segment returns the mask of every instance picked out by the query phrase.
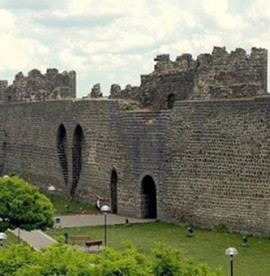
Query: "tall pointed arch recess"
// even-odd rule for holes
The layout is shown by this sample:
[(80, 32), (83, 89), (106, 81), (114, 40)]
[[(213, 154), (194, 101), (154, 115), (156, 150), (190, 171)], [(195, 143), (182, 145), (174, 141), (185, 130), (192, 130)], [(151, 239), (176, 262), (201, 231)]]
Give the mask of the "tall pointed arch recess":
[(58, 129), (57, 134), (57, 152), (60, 164), (62, 171), (63, 176), (65, 185), (69, 184), (68, 183), (68, 165), (66, 149), (67, 149), (67, 134), (66, 129), (63, 124), (61, 124)]
[(156, 188), (155, 183), (152, 177), (148, 175), (142, 179), (141, 188), (142, 208), (142, 217), (145, 218), (157, 218), (157, 209), (156, 192)]
[(79, 125), (77, 125), (74, 131), (73, 138), (72, 158), (73, 164), (73, 168), (72, 185), (70, 190), (70, 194), (72, 198), (75, 194), (78, 183), (80, 176), (82, 165), (82, 151), (83, 135), (83, 131), (81, 126)]
[(118, 178), (117, 173), (115, 169), (113, 169), (111, 173), (111, 207), (112, 213), (117, 214), (118, 210), (117, 195), (117, 184)]

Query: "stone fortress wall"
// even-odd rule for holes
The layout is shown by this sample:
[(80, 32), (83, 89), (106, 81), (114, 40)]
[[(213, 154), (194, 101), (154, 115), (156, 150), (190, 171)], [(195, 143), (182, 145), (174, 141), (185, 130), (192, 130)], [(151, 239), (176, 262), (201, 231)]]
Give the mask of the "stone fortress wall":
[(132, 88), (129, 84), (123, 91), (118, 85), (112, 85), (111, 90), (111, 98), (131, 98), (145, 105), (159, 109), (167, 107), (167, 100), (169, 95), (174, 95), (176, 101), (183, 100), (231, 99), (236, 98), (248, 97), (265, 94), (267, 91), (267, 50), (259, 48), (252, 48), (250, 54), (247, 54), (245, 50), (238, 48), (230, 53), (226, 51), (225, 47), (214, 47), (212, 54), (200, 54), (195, 61), (190, 54), (184, 54), (177, 57), (175, 61), (171, 61), (169, 55), (159, 55), (155, 58), (156, 64), (153, 72), (147, 75), (141, 75), (141, 86)]
[(29, 72), (27, 76), (24, 76), (22, 72), (19, 72), (15, 77), (13, 84), (9, 85), (7, 81), (0, 81), (0, 100), (7, 102), (20, 102), (41, 101), (53, 99), (69, 98), (69, 97), (73, 98), (76, 97), (76, 75), (75, 71), (59, 73), (57, 69), (49, 68), (45, 74), (42, 74), (38, 69), (34, 69)]
[[(160, 103), (164, 108), (158, 109), (156, 91), (161, 91), (161, 87), (168, 87), (168, 80), (172, 78), (167, 71), (153, 91), (152, 105), (144, 101), (142, 88), (145, 81), (137, 89), (135, 95), (118, 100), (114, 94), (110, 99), (95, 98), (77, 99), (6, 103), (1, 104), (0, 164), (3, 174), (14, 170), (38, 185), (45, 188), (52, 184), (56, 186), (58, 191), (67, 195), (94, 203), (97, 195), (103, 197), (103, 203), (110, 204), (114, 213), (137, 217), (152, 217), (165, 221), (210, 228), (223, 220), (227, 223), (230, 230), (262, 236), (270, 236), (270, 98), (266, 92), (267, 51), (263, 49), (252, 49), (254, 68), (247, 67), (247, 74), (242, 73), (236, 82), (242, 87), (241, 77), (253, 73), (241, 94), (229, 93), (225, 100), (222, 96), (225, 92), (221, 89), (220, 96), (203, 91), (204, 97), (196, 98), (196, 89), (191, 85), (189, 98), (180, 100), (183, 90), (175, 84), (162, 92), (163, 98), (168, 100), (170, 95), (174, 94), (175, 100), (173, 108), (167, 108), (167, 104)], [(128, 98), (139, 103), (134, 109), (127, 111), (123, 109), (123, 102)], [(155, 71), (148, 76), (154, 78), (160, 68), (156, 64)], [(100, 94), (95, 88), (95, 96)], [(184, 77), (179, 73), (181, 79), (185, 81)], [(119, 98), (124, 97), (119, 91)], [(137, 108), (144, 105), (148, 108)], [(173, 70), (172, 76), (177, 75)], [(204, 68), (210, 72), (210, 68)]]

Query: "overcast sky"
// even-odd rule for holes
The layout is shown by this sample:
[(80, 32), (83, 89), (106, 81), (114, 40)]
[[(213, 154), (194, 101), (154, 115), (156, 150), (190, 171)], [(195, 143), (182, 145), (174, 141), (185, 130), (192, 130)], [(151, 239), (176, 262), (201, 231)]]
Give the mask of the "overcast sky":
[(102, 92), (108, 96), (111, 84), (118, 83), (123, 89), (127, 84), (140, 85), (140, 74), (147, 74), (153, 71), (154, 64), (153, 60), (157, 54), (170, 54), (172, 60), (184, 53), (191, 53), (195, 59), (199, 53), (211, 53), (213, 46), (225, 46), (228, 52), (238, 47), (244, 48), (249, 54), (251, 47), (261, 47), (270, 50), (270, 0), (134, 0), (0, 0), (0, 80), (7, 80), (11, 83), (16, 73), (20, 71), (27, 75), (29, 71), (35, 68), (45, 73), (47, 68), (57, 68), (60, 72), (75, 70), (77, 74), (77, 96), (82, 97), (88, 94), (94, 84), (100, 83)]

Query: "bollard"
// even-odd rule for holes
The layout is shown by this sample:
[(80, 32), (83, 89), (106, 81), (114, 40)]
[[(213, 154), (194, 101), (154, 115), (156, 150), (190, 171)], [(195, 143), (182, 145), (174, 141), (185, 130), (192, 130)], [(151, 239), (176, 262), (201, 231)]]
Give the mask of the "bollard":
[(64, 239), (65, 243), (68, 243), (69, 235), (66, 231), (64, 234)]

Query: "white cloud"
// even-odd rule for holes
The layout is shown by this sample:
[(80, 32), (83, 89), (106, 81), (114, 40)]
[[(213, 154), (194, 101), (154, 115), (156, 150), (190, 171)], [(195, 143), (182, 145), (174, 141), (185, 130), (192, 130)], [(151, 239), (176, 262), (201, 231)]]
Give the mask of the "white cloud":
[(0, 8), (3, 8), (17, 10), (40, 10), (47, 9), (60, 8), (64, 6), (68, 0), (54, 1), (33, 0), (25, 0), (21, 1), (15, 0), (0, 0)]
[(9, 11), (0, 9), (0, 31), (3, 32), (5, 30), (9, 30), (13, 32), (16, 27), (14, 15)]
[(251, 3), (250, 8), (248, 12), (248, 17), (249, 15), (252, 19), (261, 21), (262, 20), (266, 20), (264, 19), (270, 20), (270, 2), (267, 0), (256, 0), (258, 1), (253, 1), (253, 3)]
[(211, 20), (213, 20), (213, 23), (216, 24), (215, 28), (219, 27), (220, 29), (230, 31), (234, 30), (240, 31), (244, 29), (249, 27), (249, 25), (243, 19), (240, 14), (231, 13), (230, 14), (228, 9), (229, 7), (228, 0), (219, 1), (207, 0), (202, 0), (201, 3), (203, 11), (204, 9), (204, 14)]
[(269, 48), (270, 4), (265, 0), (247, 0), (244, 5), (242, 0), (226, 0), (222, 1), (210, 0), (143, 0), (139, 1), (127, 0), (73, 0), (55, 1), (35, 0), (18, 1), (12, 0), (8, 1), (0, 0), (0, 40), (1, 79), (5, 78), (3, 70), (16, 72), (36, 68), (56, 67), (60, 70), (77, 70), (78, 96), (84, 95), (94, 83), (100, 82), (105, 91), (108, 92), (111, 82), (120, 84), (124, 87), (127, 82), (137, 86), (141, 74), (150, 73), (154, 66), (153, 58), (158, 54), (167, 53), (173, 58), (184, 53), (191, 53), (194, 57), (201, 53), (212, 51), (213, 46), (225, 46), (229, 50), (242, 47), (248, 51), (252, 46)]
[[(1, 79), (6, 79), (10, 82), (14, 79), (14, 75), (18, 72), (23, 70), (26, 75), (32, 68), (42, 68), (43, 64), (42, 60), (46, 59), (46, 57), (49, 53), (49, 49), (47, 45), (43, 45), (39, 40), (23, 35), (23, 28), (21, 29), (22, 24), (18, 26), (18, 19), (14, 13), (8, 10), (0, 9), (0, 39), (1, 43), (0, 45), (1, 75)], [(9, 74), (5, 76), (5, 72), (12, 72), (12, 76)]]

